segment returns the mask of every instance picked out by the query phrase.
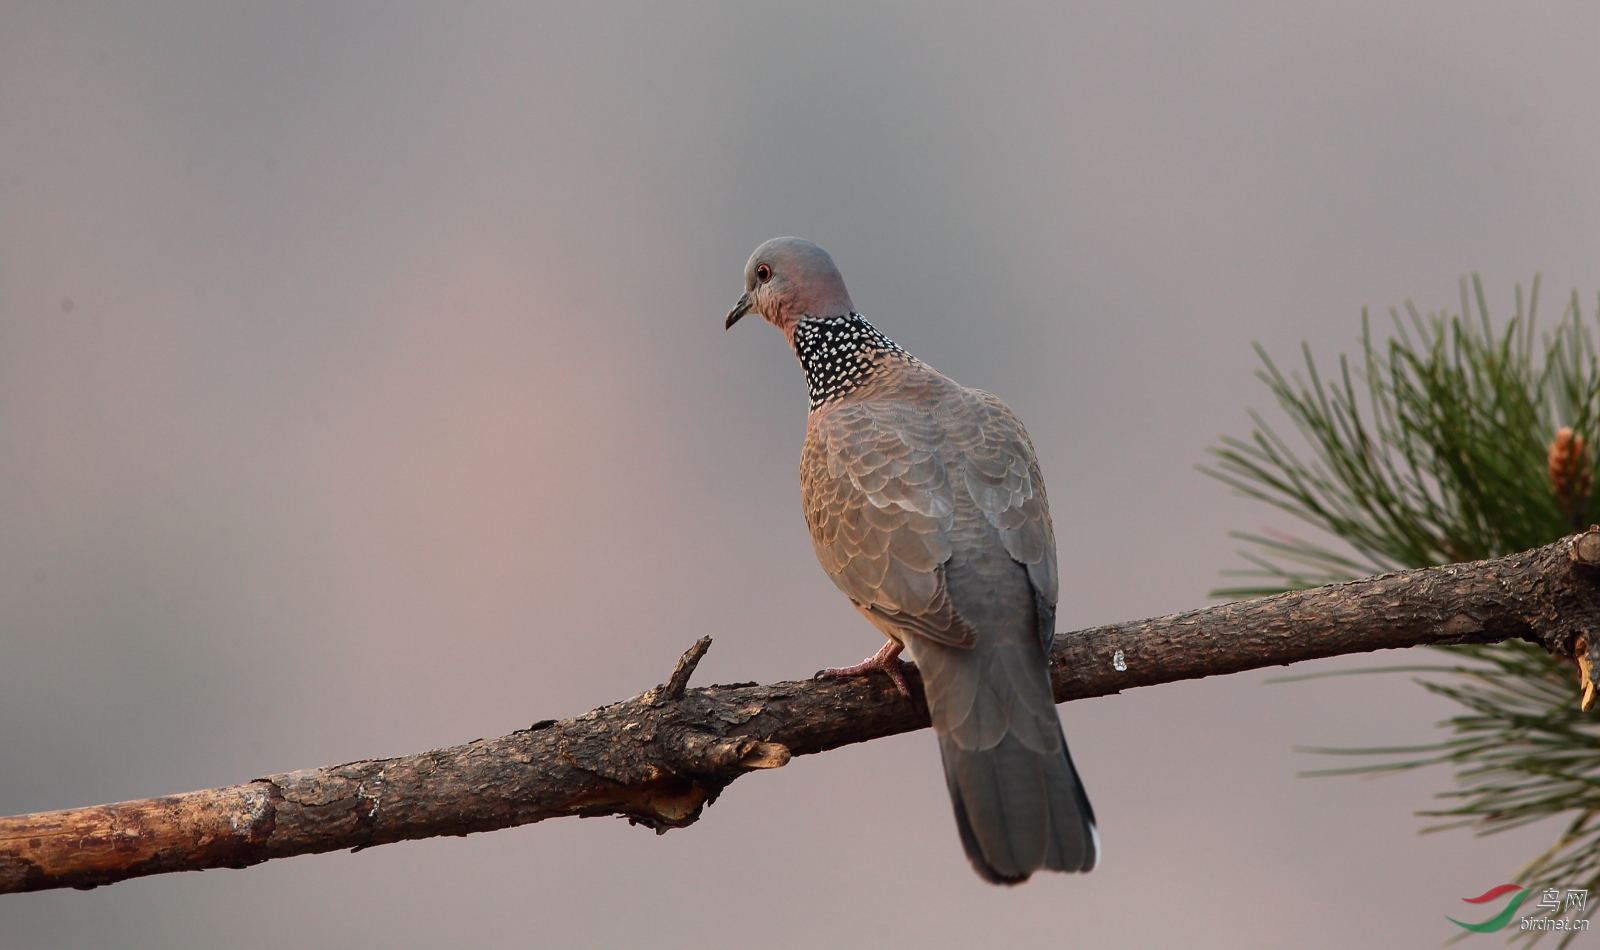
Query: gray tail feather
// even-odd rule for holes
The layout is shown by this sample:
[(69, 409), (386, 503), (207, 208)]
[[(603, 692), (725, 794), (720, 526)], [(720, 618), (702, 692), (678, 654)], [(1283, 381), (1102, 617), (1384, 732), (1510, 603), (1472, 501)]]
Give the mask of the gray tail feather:
[(1040, 868), (1065, 872), (1087, 872), (1097, 864), (1099, 846), (1092, 808), (1062, 740), (1060, 752), (1042, 754), (1026, 748), (1015, 735), (1009, 734), (995, 747), (981, 750), (963, 749), (947, 736), (939, 737), (945, 773), (963, 846), (977, 873), (990, 883), (1019, 884)]

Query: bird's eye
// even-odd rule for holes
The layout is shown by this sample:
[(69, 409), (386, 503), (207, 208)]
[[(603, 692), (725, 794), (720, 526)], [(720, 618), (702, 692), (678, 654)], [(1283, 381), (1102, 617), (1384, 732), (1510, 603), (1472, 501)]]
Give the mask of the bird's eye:
[(756, 265), (755, 274), (760, 282), (766, 282), (771, 279), (772, 273), (770, 268), (766, 263)]

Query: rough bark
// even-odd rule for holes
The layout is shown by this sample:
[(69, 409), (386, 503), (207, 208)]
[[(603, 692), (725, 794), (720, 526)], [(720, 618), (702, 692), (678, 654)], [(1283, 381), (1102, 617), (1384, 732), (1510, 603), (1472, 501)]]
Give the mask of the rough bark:
[[(748, 771), (783, 766), (790, 758), (925, 727), (929, 722), (914, 669), (907, 670), (914, 698), (901, 697), (885, 676), (693, 688), (686, 684), (711, 640), (703, 638), (683, 657), (667, 682), (630, 699), (565, 720), (545, 720), (506, 736), (412, 755), (267, 776), (242, 785), (91, 807), (0, 818), (0, 893), (67, 887), (88, 888), (149, 874), (220, 867), (239, 868), (281, 857), (499, 829), (561, 816), (618, 815), (661, 832), (691, 825), (731, 781)], [(1600, 631), (1600, 528), (1545, 547), (1495, 560), (1394, 573), (1302, 592), (1060, 634), (1050, 657), (1057, 701), (1106, 695), (1126, 689), (1344, 654), (1428, 644), (1488, 643), (1521, 637), (1563, 656), (1595, 660)]]

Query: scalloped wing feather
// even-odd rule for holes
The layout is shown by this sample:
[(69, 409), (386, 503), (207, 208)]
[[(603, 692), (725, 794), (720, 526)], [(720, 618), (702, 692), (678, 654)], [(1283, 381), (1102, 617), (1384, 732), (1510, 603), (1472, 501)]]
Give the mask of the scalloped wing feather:
[(835, 406), (813, 415), (802, 456), (802, 497), (816, 555), (830, 578), (887, 635), (906, 630), (946, 645), (971, 648), (977, 641), (977, 631), (958, 614), (946, 590), (943, 565), (952, 554), (948, 533), (955, 508), (954, 496), (944, 461), (938, 456), (940, 428), (906, 407), (880, 403), (856, 403)]
[(1034, 449), (1021, 420), (997, 397), (982, 391), (962, 388), (948, 396), (948, 406), (942, 408), (941, 417), (961, 418), (964, 424), (948, 426), (950, 444), (966, 462), (962, 475), (969, 493), (986, 518), (998, 531), (1009, 556), (1028, 568), (1029, 578), (1042, 605), (1055, 606), (1059, 591), (1054, 534), (1044, 484)]
[[(957, 646), (975, 643), (976, 632), (960, 616), (945, 588), (942, 565), (952, 556), (948, 535), (956, 505), (955, 478), (997, 532), (1009, 556), (1026, 567), (1043, 616), (1058, 600), (1058, 584), (1054, 538), (1043, 481), (1033, 447), (1022, 424), (999, 398), (940, 379), (938, 386), (895, 400), (866, 400), (837, 404), (812, 415), (802, 460), (802, 497), (817, 556), (830, 578), (880, 626), (909, 628), (939, 642)], [(1040, 636), (1048, 641), (1053, 625), (1041, 624)]]

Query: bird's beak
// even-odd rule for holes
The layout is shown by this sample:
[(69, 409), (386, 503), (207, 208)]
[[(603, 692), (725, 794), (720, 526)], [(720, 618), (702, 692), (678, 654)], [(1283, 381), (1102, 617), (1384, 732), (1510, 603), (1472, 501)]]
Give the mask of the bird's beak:
[(747, 292), (741, 296), (736, 304), (726, 317), (725, 329), (729, 329), (744, 316), (754, 308), (754, 302), (751, 293)]

